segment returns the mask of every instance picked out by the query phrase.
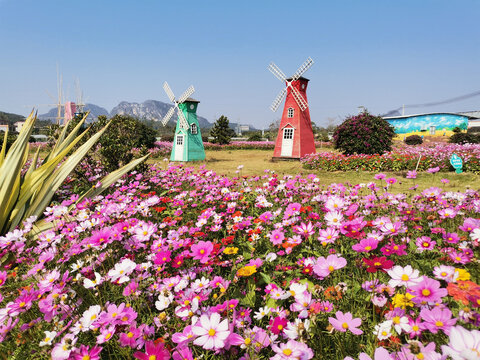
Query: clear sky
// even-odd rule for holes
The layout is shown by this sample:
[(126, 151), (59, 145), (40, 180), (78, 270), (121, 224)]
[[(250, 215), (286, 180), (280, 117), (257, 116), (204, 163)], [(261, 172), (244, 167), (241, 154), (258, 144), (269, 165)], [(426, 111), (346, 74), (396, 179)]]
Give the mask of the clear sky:
[[(268, 1), (235, 1), (71, 0), (0, 0), (0, 111), (27, 114), (32, 106), (53, 103), (46, 90), (56, 97), (57, 63), (63, 76), (64, 92), (68, 100), (75, 101), (74, 79), (78, 78), (86, 100), (110, 110), (121, 101), (140, 102), (151, 99), (169, 102), (161, 86), (166, 79), (177, 96), (193, 83), (197, 91), (193, 96), (201, 101), (197, 113), (212, 121), (224, 113), (231, 121), (249, 124), (262, 128), (281, 116), (282, 105), (274, 114), (268, 107), (284, 85), (266, 69), (272, 60), (289, 76), (310, 56), (316, 62), (304, 75), (311, 80), (307, 92), (312, 120), (322, 127), (332, 121), (339, 122), (347, 115), (357, 113), (359, 106), (366, 106), (372, 113), (381, 114), (405, 104), (427, 103), (451, 98), (480, 90), (480, 0), (434, 0)], [(407, 113), (480, 110), (480, 96), (463, 101), (426, 108), (407, 109)], [(41, 114), (51, 107), (40, 106)]]

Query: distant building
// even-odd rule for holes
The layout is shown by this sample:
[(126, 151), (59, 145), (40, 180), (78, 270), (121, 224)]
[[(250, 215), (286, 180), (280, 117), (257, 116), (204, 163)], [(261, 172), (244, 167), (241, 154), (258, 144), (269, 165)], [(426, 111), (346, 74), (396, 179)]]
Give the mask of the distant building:
[(9, 125), (7, 124), (0, 124), (0, 131), (7, 132), (9, 129)]
[(25, 121), (21, 121), (23, 122), (18, 122), (14, 123), (14, 128), (17, 133), (21, 133), (20, 132), (22, 128), (25, 123)]
[(419, 114), (402, 116), (386, 117), (382, 117), (387, 121), (393, 126), (394, 126), (397, 137), (401, 137), (401, 138), (412, 135), (429, 136), (450, 136), (453, 134), (452, 130), (457, 127), (466, 130), (469, 126), (470, 122), (480, 120), (470, 115), (466, 115), (455, 113), (429, 113), (427, 114)]

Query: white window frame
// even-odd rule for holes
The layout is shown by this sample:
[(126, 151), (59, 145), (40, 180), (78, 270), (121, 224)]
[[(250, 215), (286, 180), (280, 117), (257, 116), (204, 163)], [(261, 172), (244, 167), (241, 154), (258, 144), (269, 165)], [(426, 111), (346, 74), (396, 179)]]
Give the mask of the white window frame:
[(183, 146), (184, 144), (184, 135), (182, 134), (178, 134), (176, 137), (176, 145)]
[(287, 118), (293, 118), (294, 116), (294, 108), (290, 107), (287, 110)]
[(284, 128), (283, 133), (283, 139), (293, 139), (293, 137), (294, 129), (292, 128)]
[(196, 124), (194, 123), (193, 122), (190, 126), (190, 130), (191, 134), (195, 134), (194, 135), (198, 134), (198, 128)]

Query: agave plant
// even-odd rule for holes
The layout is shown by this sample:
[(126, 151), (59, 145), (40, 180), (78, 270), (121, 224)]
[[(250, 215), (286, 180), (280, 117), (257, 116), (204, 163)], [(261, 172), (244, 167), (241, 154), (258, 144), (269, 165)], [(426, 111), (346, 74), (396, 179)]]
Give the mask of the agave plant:
[[(6, 146), (7, 131), (0, 153), (0, 236), (16, 228), (26, 219), (32, 216), (40, 217), (51, 201), (55, 193), (66, 178), (109, 126), (108, 124), (72, 153), (71, 155), (67, 156), (78, 142), (86, 135), (88, 129), (78, 135), (81, 127), (85, 121), (87, 114), (69, 134), (65, 126), (53, 148), (41, 165), (38, 164), (39, 150), (34, 154), (31, 164), (26, 172), (22, 172), (28, 159), (29, 149), (29, 141), (37, 116), (32, 112), (28, 117), (17, 138), (7, 153)], [(101, 185), (90, 190), (80, 196), (81, 199), (98, 195), (123, 175), (145, 160), (149, 156), (147, 155), (133, 161), (108, 175), (100, 181)]]

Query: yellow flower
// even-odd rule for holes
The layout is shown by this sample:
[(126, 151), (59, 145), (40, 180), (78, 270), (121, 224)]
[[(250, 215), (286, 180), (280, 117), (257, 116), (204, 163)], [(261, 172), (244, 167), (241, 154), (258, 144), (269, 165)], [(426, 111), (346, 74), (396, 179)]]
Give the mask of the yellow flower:
[(256, 271), (256, 266), (254, 265), (252, 266), (245, 266), (241, 268), (237, 271), (237, 275), (239, 276), (243, 276), (247, 277), (255, 273)]
[(412, 301), (411, 300), (414, 296), (409, 293), (403, 294), (398, 293), (392, 298), (392, 302), (394, 306), (395, 307), (399, 307), (403, 309), (406, 309), (406, 307), (410, 307), (414, 305)]
[(461, 280), (462, 281), (466, 281), (470, 280), (470, 273), (467, 271), (463, 269), (456, 268), (455, 271), (456, 275), (455, 273), (456, 278), (455, 281)]
[(228, 255), (233, 254), (237, 254), (238, 250), (238, 248), (236, 247), (226, 247), (223, 252), (224, 253)]

